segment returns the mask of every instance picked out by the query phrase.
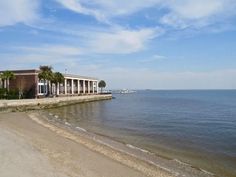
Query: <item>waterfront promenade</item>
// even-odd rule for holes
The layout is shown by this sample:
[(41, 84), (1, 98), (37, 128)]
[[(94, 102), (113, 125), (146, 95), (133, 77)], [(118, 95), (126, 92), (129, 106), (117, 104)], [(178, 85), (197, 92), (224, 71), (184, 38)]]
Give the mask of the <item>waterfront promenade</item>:
[(68, 105), (86, 102), (96, 101), (103, 100), (107, 100), (112, 99), (112, 95), (110, 94), (98, 94), (96, 95), (91, 95), (77, 96), (59, 97), (51, 98), (31, 99), (10, 100), (0, 100), (0, 111), (6, 111), (10, 112), (13, 111), (21, 111), (34, 110), (47, 108), (51, 108), (55, 107)]

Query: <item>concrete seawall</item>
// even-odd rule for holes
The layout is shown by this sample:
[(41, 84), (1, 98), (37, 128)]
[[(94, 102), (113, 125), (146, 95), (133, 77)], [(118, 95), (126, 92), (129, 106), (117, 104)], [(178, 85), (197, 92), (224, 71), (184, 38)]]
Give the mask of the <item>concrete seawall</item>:
[(63, 106), (80, 103), (96, 101), (113, 99), (111, 94), (105, 94), (103, 95), (91, 95), (83, 96), (63, 97), (50, 98), (36, 99), (31, 99), (11, 100), (0, 100), (0, 111), (9, 112), (21, 111), (34, 110), (51, 108), (56, 107)]

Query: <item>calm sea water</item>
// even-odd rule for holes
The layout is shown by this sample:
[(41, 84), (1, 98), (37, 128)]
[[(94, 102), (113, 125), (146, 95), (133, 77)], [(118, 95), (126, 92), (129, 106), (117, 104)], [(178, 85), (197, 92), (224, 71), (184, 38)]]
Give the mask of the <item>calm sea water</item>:
[(99, 134), (146, 149), (159, 155), (174, 159), (177, 159), (190, 164), (196, 167), (204, 169), (214, 173), (220, 176), (236, 176), (236, 91), (232, 90), (224, 90), (212, 91), (139, 91), (133, 94), (114, 94), (115, 99), (108, 101), (103, 101), (87, 103), (63, 107), (49, 110), (52, 114), (57, 114), (59, 118), (74, 125), (87, 129), (89, 131)]

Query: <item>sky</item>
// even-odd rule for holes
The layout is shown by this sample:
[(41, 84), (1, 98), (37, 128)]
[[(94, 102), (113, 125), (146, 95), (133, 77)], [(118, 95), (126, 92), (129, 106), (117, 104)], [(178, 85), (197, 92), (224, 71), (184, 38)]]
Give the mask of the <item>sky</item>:
[(124, 88), (133, 89), (236, 89), (236, 0), (134, 0), (124, 1), (116, 0), (0, 0), (0, 70), (27, 69), (37, 68), (41, 65), (51, 65), (57, 71), (88, 76), (93, 76), (106, 81), (108, 89), (120, 89)]

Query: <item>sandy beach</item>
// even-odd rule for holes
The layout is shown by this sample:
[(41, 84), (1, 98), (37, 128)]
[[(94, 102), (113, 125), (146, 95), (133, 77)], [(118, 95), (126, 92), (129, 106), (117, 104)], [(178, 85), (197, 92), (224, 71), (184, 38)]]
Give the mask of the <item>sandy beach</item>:
[(1, 161), (0, 172), (0, 176), (9, 177), (17, 176), (28, 177), (56, 177), (54, 176), (62, 177), (66, 176), (79, 177), (119, 177), (126, 176), (133, 177), (156, 176), (173, 176), (169, 173), (156, 167), (137, 161), (137, 159), (115, 152), (107, 147), (104, 147), (90, 140), (86, 140), (71, 133), (37, 118), (32, 115), (29, 118), (29, 114), (23, 113), (0, 113), (0, 157)]

